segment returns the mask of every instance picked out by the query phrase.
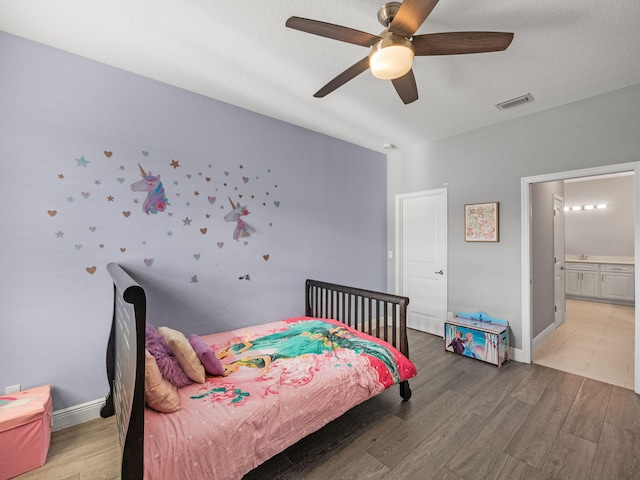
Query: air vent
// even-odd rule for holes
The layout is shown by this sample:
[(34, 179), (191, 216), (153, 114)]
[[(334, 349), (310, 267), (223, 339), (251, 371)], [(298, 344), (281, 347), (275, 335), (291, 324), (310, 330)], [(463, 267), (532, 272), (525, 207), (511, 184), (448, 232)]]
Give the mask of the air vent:
[(528, 93), (525, 95), (508, 100), (495, 105), (498, 109), (503, 110), (511, 108), (526, 103), (532, 102), (534, 99), (530, 93)]

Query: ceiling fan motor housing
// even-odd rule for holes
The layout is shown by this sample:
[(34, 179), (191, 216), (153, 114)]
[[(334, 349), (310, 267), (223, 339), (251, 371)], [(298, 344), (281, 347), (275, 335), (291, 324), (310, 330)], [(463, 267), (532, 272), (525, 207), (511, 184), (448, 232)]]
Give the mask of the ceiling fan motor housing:
[(395, 16), (401, 5), (401, 2), (390, 2), (383, 5), (379, 10), (377, 14), (378, 21), (387, 29)]

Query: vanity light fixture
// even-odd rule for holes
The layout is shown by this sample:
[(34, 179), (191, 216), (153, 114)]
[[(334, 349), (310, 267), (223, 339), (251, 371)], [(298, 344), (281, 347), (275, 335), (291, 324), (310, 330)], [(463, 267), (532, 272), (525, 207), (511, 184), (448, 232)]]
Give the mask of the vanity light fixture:
[(608, 208), (608, 204), (598, 204), (596, 205), (581, 205), (569, 207), (570, 206), (565, 206), (564, 209), (565, 212), (572, 211), (592, 210), (597, 209), (604, 209)]

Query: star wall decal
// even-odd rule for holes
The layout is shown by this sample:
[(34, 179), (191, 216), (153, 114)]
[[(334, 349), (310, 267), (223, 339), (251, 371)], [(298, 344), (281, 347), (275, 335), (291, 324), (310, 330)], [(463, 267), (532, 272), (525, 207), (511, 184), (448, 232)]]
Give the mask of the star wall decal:
[(81, 166), (86, 168), (88, 163), (91, 163), (85, 159), (84, 156), (83, 156), (78, 159), (76, 159), (77, 165), (77, 166)]
[(58, 179), (64, 179), (64, 174), (58, 174)]
[(94, 181), (95, 185), (99, 185), (97, 186), (101, 185), (102, 181), (101, 183), (101, 180), (97, 179)]
[(186, 218), (182, 220), (184, 224), (184, 226), (191, 225), (192, 220), (187, 217)]
[(109, 202), (113, 202), (114, 201), (114, 197), (111, 195), (110, 195), (106, 197)]
[(64, 233), (63, 232), (59, 230), (59, 231), (55, 233), (56, 237), (58, 238), (62, 238), (64, 237)]
[(178, 169), (176, 168), (180, 167), (179, 161), (173, 160), (172, 160), (170, 164), (174, 169)]

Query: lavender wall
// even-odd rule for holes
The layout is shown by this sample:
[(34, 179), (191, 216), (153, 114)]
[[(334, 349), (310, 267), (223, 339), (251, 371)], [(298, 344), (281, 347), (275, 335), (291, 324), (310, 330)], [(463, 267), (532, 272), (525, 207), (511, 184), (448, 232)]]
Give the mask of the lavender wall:
[[(303, 314), (303, 281), (309, 277), (382, 290), (386, 284), (386, 158), (378, 153), (107, 66), (0, 32), (0, 167), (1, 171), (0, 290), (0, 388), (19, 383), (25, 388), (51, 383), (55, 411), (99, 398), (107, 392), (104, 352), (112, 314), (112, 285), (105, 267), (108, 262), (121, 262), (148, 290), (149, 318), (156, 326), (168, 325), (188, 333), (204, 333)], [(132, 190), (130, 185), (141, 180), (141, 170), (160, 176), (167, 200), (154, 203), (157, 214), (143, 211), (146, 192)], [(242, 218), (253, 230), (249, 236), (233, 240), (236, 223), (223, 220), (231, 209), (229, 198), (251, 212)]]

